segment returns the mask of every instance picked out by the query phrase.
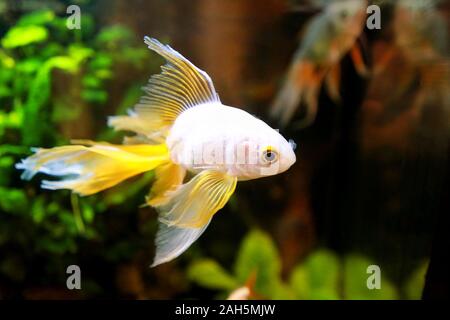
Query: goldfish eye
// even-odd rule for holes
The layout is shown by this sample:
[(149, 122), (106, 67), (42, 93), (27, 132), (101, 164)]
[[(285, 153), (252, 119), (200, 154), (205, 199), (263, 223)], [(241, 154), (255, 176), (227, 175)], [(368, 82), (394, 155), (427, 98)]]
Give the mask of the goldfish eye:
[(267, 147), (262, 153), (262, 159), (264, 163), (272, 163), (278, 160), (278, 152), (273, 149), (272, 147)]

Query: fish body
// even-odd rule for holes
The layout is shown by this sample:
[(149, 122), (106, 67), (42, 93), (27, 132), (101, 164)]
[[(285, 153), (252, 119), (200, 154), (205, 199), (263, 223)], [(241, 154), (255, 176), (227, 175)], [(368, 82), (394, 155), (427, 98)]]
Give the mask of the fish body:
[(315, 119), (317, 112), (318, 97), (322, 84), (325, 80), (326, 87), (331, 98), (336, 101), (340, 100), (339, 88), (340, 76), (339, 62), (349, 51), (357, 70), (362, 76), (367, 73), (362, 57), (362, 54), (356, 42), (363, 29), (366, 15), (367, 1), (363, 0), (343, 0), (341, 1), (327, 2), (326, 6), (322, 12), (313, 18), (307, 26), (301, 43), (292, 60), (284, 82), (276, 96), (271, 107), (271, 117), (282, 126), (286, 126), (293, 118), (298, 107), (304, 105), (304, 117), (300, 120), (299, 127), (306, 127), (312, 124)]
[[(168, 61), (162, 68), (162, 73), (152, 76), (144, 89), (146, 93), (128, 114), (109, 118), (107, 123), (116, 130), (124, 130), (135, 134), (124, 139), (124, 145), (119, 145), (83, 140), (73, 141), (77, 144), (46, 149), (33, 149), (36, 153), (16, 164), (16, 168), (23, 170), (22, 178), (29, 180), (39, 172), (59, 178), (59, 180), (42, 180), (42, 187), (51, 190), (68, 189), (83, 196), (93, 194), (113, 186), (132, 176), (151, 170), (155, 170), (155, 181), (146, 200), (147, 204), (156, 208), (159, 214), (159, 226), (155, 241), (156, 253), (152, 267), (171, 260), (185, 251), (206, 229), (215, 213), (225, 205), (235, 190), (237, 181), (254, 179), (284, 172), (296, 161), (292, 143), (261, 120), (240, 109), (223, 105), (208, 74), (194, 65), (178, 52), (154, 39), (146, 37), (145, 42), (150, 48)], [(187, 181), (188, 171), (192, 177)]]
[(212, 169), (235, 177), (239, 180), (246, 180), (259, 178), (265, 175), (260, 169), (264, 169), (263, 160), (259, 159), (257, 154), (262, 155), (261, 150), (270, 146), (276, 152), (281, 148), (279, 163), (277, 173), (284, 171), (295, 161), (295, 155), (290, 144), (286, 144), (284, 138), (264, 122), (256, 118), (243, 110), (218, 103), (211, 103), (197, 106), (181, 114), (175, 122), (167, 138), (167, 144), (172, 161), (189, 171), (196, 173), (206, 169)]

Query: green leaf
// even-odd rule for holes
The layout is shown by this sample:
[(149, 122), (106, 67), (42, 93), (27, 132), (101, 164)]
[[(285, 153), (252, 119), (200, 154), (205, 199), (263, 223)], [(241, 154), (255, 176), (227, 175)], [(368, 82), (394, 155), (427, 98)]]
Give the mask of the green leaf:
[(96, 77), (95, 77), (91, 75), (86, 75), (82, 78), (82, 82), (83, 86), (90, 88), (97, 88), (101, 87), (102, 83), (102, 81)]
[(60, 234), (56, 234), (56, 236), (63, 236), (65, 232), (69, 232), (69, 234), (76, 235), (79, 231), (75, 215), (71, 212), (65, 210), (58, 212), (58, 216), (60, 220), (64, 226), (64, 228), (61, 228), (61, 232)]
[(36, 249), (48, 252), (52, 254), (56, 254), (60, 255), (68, 252), (75, 253), (77, 246), (74, 238), (65, 237), (63, 238), (51, 238), (48, 234), (41, 237), (40, 241), (36, 243)]
[(0, 156), (8, 154), (23, 155), (29, 153), (29, 148), (22, 146), (12, 145), (2, 144), (4, 145), (0, 145)]
[(39, 145), (43, 135), (44, 128), (43, 124), (46, 123), (42, 110), (43, 106), (49, 101), (51, 90), (51, 71), (56, 68), (72, 73), (76, 72), (78, 69), (78, 65), (77, 61), (67, 56), (55, 56), (46, 61), (42, 67), (39, 70), (31, 85), (24, 110), (24, 123), (22, 130), (23, 144), (28, 145)]
[(10, 213), (22, 213), (26, 211), (27, 204), (28, 200), (23, 190), (10, 188), (0, 187), (0, 209)]
[(112, 65), (113, 62), (111, 57), (107, 54), (103, 53), (98, 53), (92, 60), (90, 63), (90, 68), (93, 69), (109, 69)]
[(6, 48), (14, 48), (27, 45), (32, 43), (41, 42), (47, 39), (48, 35), (47, 29), (41, 26), (36, 26), (33, 25), (29, 26), (16, 26), (8, 30), (5, 36), (2, 40), (2, 45)]
[(286, 284), (281, 281), (276, 281), (273, 285), (271, 294), (268, 297), (273, 300), (292, 300), (296, 299), (295, 293), (294, 292), (290, 286)]
[(91, 48), (76, 44), (77, 45), (71, 45), (69, 48), (69, 54), (71, 58), (75, 60), (78, 64), (93, 56), (96, 52)]
[(93, 219), (94, 221), (95, 214), (94, 210), (90, 205), (82, 203), (82, 214), (83, 218), (86, 223), (92, 223)]
[(0, 157), (0, 168), (10, 168), (14, 166), (14, 158), (9, 156), (2, 156), (4, 157)]
[(211, 289), (231, 290), (236, 289), (239, 285), (236, 279), (235, 279), (216, 262), (212, 260), (208, 259), (203, 259), (197, 261), (190, 265), (188, 272), (188, 278), (192, 281), (198, 284), (203, 287)]
[(13, 69), (2, 68), (0, 74), (0, 83), (6, 83), (6, 85), (9, 85), (8, 81), (9, 82), (13, 78), (15, 74), (15, 70)]
[(40, 11), (35, 11), (30, 13), (23, 16), (18, 20), (17, 25), (22, 26), (38, 25), (42, 25), (51, 22), (55, 17), (55, 15), (53, 11), (49, 10), (38, 10)]
[(311, 290), (312, 292), (311, 286), (309, 282), (309, 276), (307, 267), (303, 264), (295, 267), (291, 274), (290, 279), (290, 284), (294, 291), (298, 299), (310, 299), (312, 295)]
[(99, 69), (101, 70), (96, 70), (94, 74), (95, 74), (95, 76), (102, 80), (106, 79), (110, 79), (112, 76), (112, 71), (108, 69)]
[(78, 60), (68, 56), (55, 56), (50, 59), (45, 63), (45, 67), (50, 71), (51, 69), (56, 68), (66, 71), (70, 73), (74, 73), (77, 72), (79, 65)]
[(420, 264), (416, 270), (414, 270), (404, 285), (403, 290), (407, 299), (416, 300), (420, 300), (422, 296), (422, 292), (424, 287), (426, 274), (428, 269), (429, 261), (425, 261)]
[(32, 74), (34, 73), (41, 68), (44, 62), (42, 59), (38, 58), (28, 58), (17, 63), (17, 67), (16, 67), (18, 71), (28, 74)]
[(62, 45), (58, 43), (52, 42), (47, 44), (46, 44), (44, 48), (40, 49), (39, 54), (39, 59), (44, 61), (42, 63), (48, 59), (49, 59), (55, 56), (64, 55), (66, 51), (66, 48)]
[(331, 251), (324, 250), (320, 250), (310, 257), (307, 262), (307, 266), (309, 270), (310, 278), (310, 283), (313, 289), (311, 299), (338, 299), (339, 297), (338, 289), (340, 266), (338, 257), (334, 255)]
[(296, 267), (292, 273), (290, 281), (292, 287), (296, 295), (300, 299), (318, 299), (323, 300), (338, 299), (339, 297), (338, 291), (339, 275), (339, 260), (333, 252), (322, 249), (316, 251), (306, 258), (303, 264)]
[(0, 84), (0, 98), (2, 98), (6, 97), (11, 96), (12, 92), (12, 90), (10, 88)]
[(367, 268), (371, 265), (377, 265), (372, 261), (359, 255), (353, 254), (345, 257), (344, 264), (344, 294), (346, 299), (367, 300), (375, 300), (379, 299), (384, 300), (392, 300), (398, 298), (398, 294), (396, 289), (383, 273), (381, 268), (381, 289), (369, 289), (367, 285), (367, 280), (371, 274), (367, 274)]
[(336, 290), (337, 288), (339, 277), (339, 260), (337, 256), (332, 252), (324, 249), (316, 251), (313, 255), (309, 256), (305, 264), (308, 269), (310, 278), (310, 282), (312, 287), (323, 288), (328, 288), (332, 290)]
[(102, 104), (106, 102), (108, 98), (108, 94), (107, 92), (103, 90), (93, 89), (86, 89), (81, 92), (81, 96), (85, 101), (94, 103), (98, 103)]
[(31, 214), (33, 221), (37, 224), (41, 223), (46, 215), (47, 211), (45, 207), (44, 197), (37, 197), (33, 202), (33, 204), (31, 210)]
[(124, 26), (119, 25), (115, 25), (117, 26), (106, 27), (101, 30), (96, 39), (99, 43), (104, 44), (109, 44), (121, 41), (133, 39), (133, 32), (128, 28)]
[(235, 267), (235, 273), (240, 283), (245, 283), (254, 273), (256, 276), (255, 291), (268, 297), (271, 296), (273, 288), (279, 284), (280, 280), (281, 262), (275, 245), (267, 234), (261, 231), (256, 230), (251, 232), (245, 237), (239, 250)]
[(11, 112), (5, 113), (1, 111), (0, 112), (0, 127), (17, 128), (21, 127), (23, 116), (22, 110), (18, 108), (14, 108)]
[[(15, 66), (15, 60), (4, 52), (3, 50), (0, 50), (0, 66), (2, 66), (5, 68), (11, 69), (12, 68)], [(2, 69), (2, 74), (4, 71), (2, 67)]]

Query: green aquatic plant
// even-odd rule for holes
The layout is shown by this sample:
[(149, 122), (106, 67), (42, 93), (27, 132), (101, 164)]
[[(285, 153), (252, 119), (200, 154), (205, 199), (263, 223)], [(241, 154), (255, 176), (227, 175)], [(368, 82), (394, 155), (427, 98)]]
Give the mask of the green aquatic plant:
[[(0, 95), (3, 99), (1, 116), (6, 120), (0, 122), (0, 132), (7, 127), (22, 127), (22, 144), (31, 146), (38, 145), (43, 142), (49, 143), (54, 132), (54, 123), (76, 118), (77, 114), (72, 112), (78, 108), (70, 103), (69, 99), (62, 98), (71, 92), (63, 92), (59, 95), (52, 92), (52, 80), (56, 72), (69, 74), (74, 77), (77, 75), (81, 76), (81, 90), (79, 94), (83, 101), (94, 106), (106, 104), (108, 98), (107, 81), (113, 77), (114, 65), (126, 63), (136, 68), (142, 68), (147, 55), (145, 49), (137, 46), (130, 30), (119, 25), (96, 30), (87, 23), (83, 22), (83, 30), (68, 30), (65, 25), (65, 17), (57, 17), (51, 10), (42, 10), (21, 17), (15, 26), (11, 27), (1, 39), (0, 62), (2, 73), (0, 80)], [(89, 15), (83, 15), (84, 21), (93, 20)], [(63, 101), (65, 106), (61, 107)]]
[(416, 300), (420, 300), (422, 297), (422, 290), (424, 285), (426, 274), (428, 269), (429, 261), (422, 261), (410, 275), (408, 279), (405, 283), (402, 288), (403, 289), (403, 293), (407, 299)]
[[(3, 257), (0, 262), (0, 274), (19, 283), (25, 280), (31, 270), (27, 266), (33, 261), (46, 258), (46, 264), (40, 267), (41, 277), (57, 283), (64, 275), (65, 266), (85, 240), (105, 241), (109, 238), (108, 229), (101, 225), (95, 225), (95, 216), (132, 200), (151, 181), (152, 174), (144, 176), (130, 187), (113, 190), (103, 197), (80, 199), (67, 193), (51, 194), (40, 189), (36, 182), (24, 183), (19, 180), (20, 173), (14, 169), (14, 164), (30, 153), (30, 147), (55, 145), (68, 142), (68, 138), (84, 138), (71, 136), (60, 129), (83, 120), (83, 112), (100, 116), (105, 120), (105, 115), (116, 111), (105, 108), (110, 105), (121, 112), (132, 105), (142, 93), (136, 89), (138, 84), (144, 83), (149, 67), (149, 54), (129, 28), (119, 25), (107, 26), (100, 28), (95, 25), (93, 16), (86, 12), (82, 17), (83, 29), (70, 31), (66, 26), (66, 17), (47, 8), (22, 15), (12, 26), (8, 25), (4, 29), (0, 19), (0, 30), (6, 30), (0, 37), (0, 219), (0, 249)], [(142, 76), (127, 85), (122, 98), (116, 101), (110, 101), (111, 91), (109, 87), (121, 68)], [(118, 255), (132, 257), (135, 247), (126, 246), (125, 253), (113, 244), (103, 252), (105, 259), (115, 260)], [(114, 136), (112, 130), (96, 131), (98, 137)]]
[(276, 246), (268, 235), (258, 230), (249, 233), (244, 239), (238, 251), (232, 274), (220, 266), (216, 261), (209, 259), (200, 259), (193, 262), (188, 269), (188, 277), (195, 283), (206, 288), (223, 291), (221, 297), (225, 297), (231, 291), (245, 285), (249, 282), (253, 282), (254, 291), (261, 297), (275, 299), (285, 299), (294, 298), (292, 290), (281, 280), (281, 260)]
[[(400, 298), (400, 290), (381, 272), (381, 289), (368, 289), (367, 280), (370, 275), (367, 271), (368, 266), (376, 264), (370, 259), (358, 254), (349, 254), (341, 257), (326, 249), (317, 249), (305, 258), (301, 263), (294, 267), (287, 279), (281, 278), (281, 260), (277, 248), (268, 234), (255, 229), (245, 236), (238, 251), (233, 272), (229, 272), (214, 260), (206, 258), (195, 261), (191, 264), (188, 270), (188, 278), (194, 283), (208, 289), (219, 291), (219, 298), (227, 297), (229, 293), (243, 286), (249, 286), (251, 290), (250, 298), (280, 299), (334, 300), (338, 299), (361, 300), (374, 300), (379, 299), (388, 300)], [(404, 285), (406, 293), (404, 298), (415, 299), (419, 297), (424, 284), (424, 271), (427, 267), (421, 266), (417, 271), (413, 272), (410, 278)], [(254, 277), (253, 281), (248, 281)]]

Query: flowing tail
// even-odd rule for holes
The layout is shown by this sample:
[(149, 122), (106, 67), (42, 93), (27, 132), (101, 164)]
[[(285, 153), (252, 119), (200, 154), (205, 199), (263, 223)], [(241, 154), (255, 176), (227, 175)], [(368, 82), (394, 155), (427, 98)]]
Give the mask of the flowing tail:
[(159, 213), (159, 227), (156, 237), (156, 253), (152, 267), (171, 260), (175, 258), (188, 249), (193, 242), (198, 239), (208, 226), (214, 214), (224, 206), (234, 191), (237, 179), (221, 173), (207, 170), (197, 175), (188, 182), (183, 184), (185, 173), (184, 169), (170, 161), (166, 144), (154, 145), (120, 145), (83, 141), (84, 145), (72, 145), (57, 147), (49, 149), (35, 149), (35, 154), (16, 164), (16, 168), (24, 170), (21, 177), (25, 180), (29, 180), (38, 173), (42, 173), (59, 178), (59, 180), (43, 180), (41, 186), (45, 189), (68, 189), (82, 196), (90, 195), (111, 187), (135, 175), (154, 169), (156, 178), (146, 202), (155, 207)]
[(16, 169), (23, 169), (22, 179), (29, 180), (39, 172), (61, 178), (57, 180), (42, 180), (42, 188), (54, 190), (59, 189), (69, 189), (78, 194), (84, 196), (93, 194), (111, 187), (135, 175), (151, 170), (169, 161), (169, 155), (165, 144), (155, 145), (114, 145), (105, 143), (87, 142), (88, 146), (82, 145), (72, 145), (57, 147), (49, 149), (32, 149), (36, 153), (16, 164)]

